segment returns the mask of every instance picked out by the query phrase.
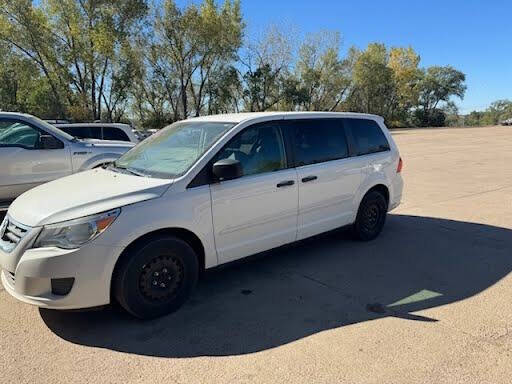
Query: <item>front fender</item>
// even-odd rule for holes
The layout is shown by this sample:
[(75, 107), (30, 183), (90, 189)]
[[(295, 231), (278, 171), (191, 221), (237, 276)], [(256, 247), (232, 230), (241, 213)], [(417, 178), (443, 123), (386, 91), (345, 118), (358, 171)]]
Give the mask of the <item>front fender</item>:
[(103, 153), (94, 156), (91, 158), (87, 160), (79, 167), (78, 172), (94, 168), (103, 164), (112, 162), (119, 158), (122, 154), (114, 153)]

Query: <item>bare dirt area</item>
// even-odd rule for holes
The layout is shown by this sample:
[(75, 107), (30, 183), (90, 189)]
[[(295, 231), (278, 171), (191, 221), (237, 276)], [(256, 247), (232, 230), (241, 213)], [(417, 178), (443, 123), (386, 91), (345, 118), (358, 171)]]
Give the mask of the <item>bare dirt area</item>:
[(208, 273), (189, 302), (175, 314), (149, 322), (136, 321), (115, 308), (91, 312), (53, 312), (21, 304), (0, 289), (0, 383), (61, 383), (80, 382), (103, 383), (278, 383), (509, 383), (512, 376), (512, 183), (512, 127), (401, 130), (393, 132), (404, 160), (405, 191), (402, 205), (390, 214), (384, 232), (377, 240), (367, 243), (354, 242), (344, 230), (319, 237)]

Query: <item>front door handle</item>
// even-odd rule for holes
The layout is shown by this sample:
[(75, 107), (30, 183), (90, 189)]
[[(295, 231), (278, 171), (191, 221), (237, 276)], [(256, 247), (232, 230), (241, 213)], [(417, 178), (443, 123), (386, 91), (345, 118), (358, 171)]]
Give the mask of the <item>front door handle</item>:
[(311, 181), (313, 181), (317, 179), (317, 176), (311, 175), (312, 176), (308, 176), (301, 179), (302, 182), (305, 183)]
[(288, 181), (283, 181), (277, 184), (278, 189), (279, 188), (281, 187), (294, 185), (294, 180), (286, 180)]

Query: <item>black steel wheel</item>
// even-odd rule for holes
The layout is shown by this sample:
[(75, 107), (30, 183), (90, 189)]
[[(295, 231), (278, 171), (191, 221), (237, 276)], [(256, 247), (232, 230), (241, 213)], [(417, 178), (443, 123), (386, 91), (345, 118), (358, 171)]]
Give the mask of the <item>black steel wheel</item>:
[(122, 255), (115, 270), (113, 280), (113, 295), (123, 308), (136, 317), (146, 319), (158, 317), (175, 311), (185, 302), (192, 292), (197, 282), (199, 269), (198, 258), (191, 246), (183, 240), (170, 236), (160, 236), (138, 244)]
[(142, 295), (147, 299), (153, 301), (165, 301), (175, 296), (182, 284), (184, 277), (184, 268), (180, 260), (173, 256), (168, 255), (156, 257), (147, 264), (142, 267), (139, 279), (139, 285)]
[(353, 231), (356, 238), (360, 240), (367, 241), (375, 239), (379, 235), (382, 230), (386, 220), (388, 205), (385, 197), (379, 192), (374, 190), (367, 193), (363, 198), (360, 204), (355, 222), (353, 226)]

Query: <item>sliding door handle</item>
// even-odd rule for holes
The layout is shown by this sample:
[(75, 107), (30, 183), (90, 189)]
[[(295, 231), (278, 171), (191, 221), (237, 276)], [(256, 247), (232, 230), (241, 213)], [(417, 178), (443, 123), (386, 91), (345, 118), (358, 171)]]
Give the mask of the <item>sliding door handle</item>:
[(302, 182), (304, 183), (316, 180), (317, 178), (317, 176), (311, 175), (312, 176), (308, 176), (301, 179)]
[(294, 180), (286, 180), (288, 181), (283, 181), (277, 184), (278, 189), (279, 188), (281, 187), (294, 185)]

